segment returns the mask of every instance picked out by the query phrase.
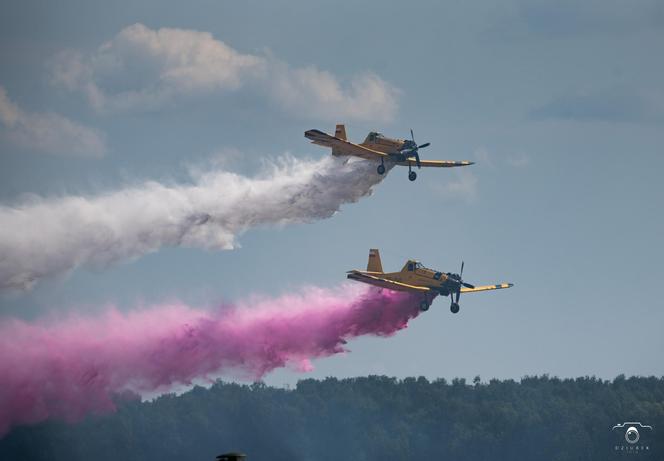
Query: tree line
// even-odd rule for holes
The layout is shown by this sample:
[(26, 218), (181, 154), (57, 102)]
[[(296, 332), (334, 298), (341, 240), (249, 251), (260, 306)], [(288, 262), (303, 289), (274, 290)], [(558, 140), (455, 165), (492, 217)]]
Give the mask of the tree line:
[[(372, 376), (346, 379), (302, 380), (292, 389), (270, 387), (262, 383), (246, 385), (218, 381), (208, 388), (197, 386), (181, 395), (167, 394), (150, 401), (120, 399), (116, 413), (90, 416), (76, 424), (52, 421), (36, 425), (15, 428), (0, 441), (0, 460), (213, 460), (217, 454), (233, 450), (248, 453), (248, 461), (271, 460), (409, 460), (413, 459), (460, 460), (549, 460), (664, 459), (664, 377), (618, 377), (611, 381), (590, 377), (563, 379), (543, 375), (514, 380), (466, 381), (462, 379), (430, 381), (422, 377), (399, 379), (382, 376)], [(626, 445), (623, 432), (610, 428), (625, 421), (639, 421), (654, 427), (653, 431), (643, 431), (640, 447), (647, 443), (648, 451), (627, 454), (617, 447)]]

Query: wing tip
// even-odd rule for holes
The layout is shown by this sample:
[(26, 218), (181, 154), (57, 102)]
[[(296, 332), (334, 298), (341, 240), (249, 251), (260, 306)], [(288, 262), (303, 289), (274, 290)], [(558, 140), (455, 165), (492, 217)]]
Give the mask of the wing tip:
[(494, 289), (504, 289), (513, 287), (515, 285), (512, 283), (499, 283), (501, 284), (496, 284), (494, 287)]

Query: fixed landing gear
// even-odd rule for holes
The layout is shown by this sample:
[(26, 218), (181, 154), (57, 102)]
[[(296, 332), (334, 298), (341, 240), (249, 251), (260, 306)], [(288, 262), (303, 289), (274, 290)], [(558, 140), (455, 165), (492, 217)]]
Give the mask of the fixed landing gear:
[(383, 163), (381, 163), (377, 168), (377, 172), (379, 175), (383, 175), (385, 173), (386, 169)]
[[(461, 285), (459, 285), (459, 286), (455, 292), (450, 293), (450, 299), (451, 303), (450, 307), (450, 311), (454, 314), (458, 313), (460, 309), (459, 302), (461, 291)], [(463, 271), (463, 262), (462, 265), (461, 274)], [(459, 279), (460, 281), (460, 276), (457, 276)]]
[(428, 302), (425, 300), (424, 300), (420, 302), (419, 307), (422, 312), (423, 310), (423, 312), (428, 310), (430, 306)]
[(408, 177), (410, 181), (415, 181), (417, 177), (417, 175), (415, 171), (412, 171), (412, 166), (410, 162), (409, 161), (408, 166), (409, 170)]

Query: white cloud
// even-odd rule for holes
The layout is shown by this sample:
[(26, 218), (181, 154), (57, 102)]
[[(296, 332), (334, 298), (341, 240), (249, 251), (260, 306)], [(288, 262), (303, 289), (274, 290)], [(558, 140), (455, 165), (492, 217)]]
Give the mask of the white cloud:
[(0, 86), (0, 121), (4, 126), (9, 138), (17, 145), (46, 153), (84, 157), (102, 157), (106, 151), (104, 136), (96, 130), (77, 123), (61, 115), (54, 113), (33, 113), (24, 111), (9, 99), (4, 88)]
[(285, 108), (293, 112), (305, 114), (322, 119), (391, 120), (397, 112), (397, 99), (398, 91), (374, 74), (366, 73), (352, 78), (348, 88), (343, 88), (337, 79), (331, 73), (311, 67), (288, 70), (286, 66), (278, 64), (272, 67), (281, 70), (274, 74), (270, 81), (270, 95)]
[(325, 119), (389, 120), (396, 114), (398, 91), (373, 73), (364, 73), (351, 78), (345, 85), (331, 73), (313, 67), (295, 68), (273, 57), (240, 53), (206, 32), (171, 28), (151, 29), (139, 23), (122, 29), (117, 35), (88, 56), (70, 51), (60, 54), (53, 62), (53, 82), (71, 90), (83, 93), (91, 106), (100, 112), (155, 109), (186, 95), (240, 90), (246, 88), (259, 92), (284, 110), (297, 114)]
[(443, 184), (438, 184), (434, 185), (434, 188), (442, 197), (452, 199), (461, 199), (470, 202), (476, 199), (478, 194), (478, 179), (475, 174), (468, 170), (469, 167), (454, 168), (454, 179)]
[(0, 119), (5, 126), (10, 127), (15, 126), (21, 117), (21, 112), (17, 105), (10, 101), (8, 97), (4, 88), (0, 86)]

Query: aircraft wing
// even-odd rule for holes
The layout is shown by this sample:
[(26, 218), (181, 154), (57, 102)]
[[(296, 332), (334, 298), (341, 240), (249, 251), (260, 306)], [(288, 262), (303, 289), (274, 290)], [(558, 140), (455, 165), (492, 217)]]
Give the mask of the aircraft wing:
[(380, 277), (371, 275), (357, 271), (350, 271), (347, 276), (348, 278), (383, 288), (385, 288), (396, 291), (419, 292), (428, 292), (432, 291), (430, 288), (426, 287), (407, 284), (390, 280)]
[(382, 158), (389, 158), (387, 154), (355, 144), (351, 142), (335, 137), (316, 129), (305, 131), (305, 137), (313, 142), (312, 143), (333, 149), (333, 155), (339, 155), (354, 156), (369, 160), (374, 160)]
[(511, 283), (501, 283), (503, 284), (490, 285), (480, 286), (476, 286), (475, 288), (471, 288), (461, 287), (461, 293), (468, 293), (493, 290), (502, 289), (508, 288), (514, 285)]
[[(420, 166), (425, 167), (438, 167), (445, 168), (466, 166), (473, 165), (475, 162), (465, 161), (459, 161), (437, 160), (420, 160)], [(402, 162), (397, 162), (398, 165), (408, 166), (409, 164), (415, 166), (417, 162), (414, 157), (409, 157), (406, 161)]]

